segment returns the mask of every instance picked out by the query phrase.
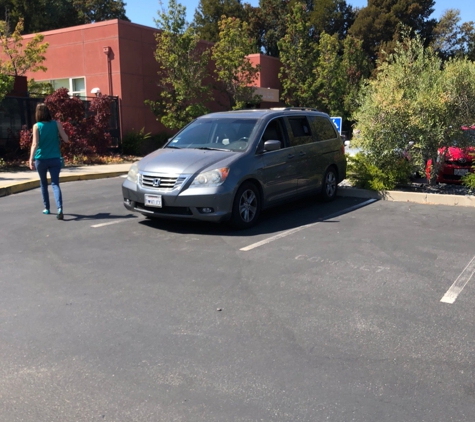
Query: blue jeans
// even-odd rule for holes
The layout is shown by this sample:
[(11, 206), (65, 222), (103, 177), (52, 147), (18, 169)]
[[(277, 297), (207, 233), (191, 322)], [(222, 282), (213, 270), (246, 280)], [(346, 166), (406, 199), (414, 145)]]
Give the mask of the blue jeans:
[(63, 208), (62, 203), (62, 195), (61, 190), (59, 184), (59, 176), (61, 168), (61, 163), (60, 158), (53, 158), (49, 159), (45, 159), (35, 160), (35, 166), (38, 172), (40, 179), (40, 184), (43, 201), (45, 209), (50, 210), (50, 205), (48, 189), (47, 172), (49, 171), (51, 179), (51, 184), (53, 191), (57, 208), (58, 210)]

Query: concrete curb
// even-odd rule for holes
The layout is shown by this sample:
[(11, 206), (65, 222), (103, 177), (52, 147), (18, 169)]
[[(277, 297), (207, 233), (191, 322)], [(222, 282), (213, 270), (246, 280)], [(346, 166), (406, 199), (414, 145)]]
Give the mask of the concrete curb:
[[(67, 182), (84, 180), (88, 180), (108, 178), (117, 177), (128, 173), (128, 171), (114, 171), (112, 172), (97, 173), (81, 174), (66, 174), (60, 175), (60, 182)], [(12, 183), (11, 185), (0, 187), (0, 197), (8, 196), (9, 195), (22, 192), (33, 189), (37, 188), (41, 185), (39, 180), (29, 180), (31, 181)]]
[(475, 207), (475, 196), (471, 195), (453, 195), (397, 191), (389, 191), (379, 192), (368, 190), (349, 187), (339, 187), (338, 196), (347, 197), (352, 197), (384, 200), (396, 202), (405, 202), (432, 205), (447, 205), (452, 206)]

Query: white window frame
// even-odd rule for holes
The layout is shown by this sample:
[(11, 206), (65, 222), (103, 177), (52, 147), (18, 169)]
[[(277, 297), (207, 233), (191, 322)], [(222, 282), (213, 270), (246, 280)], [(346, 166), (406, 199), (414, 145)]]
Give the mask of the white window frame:
[[(84, 76), (75, 76), (77, 77), (72, 77), (58, 78), (46, 80), (39, 80), (36, 82), (47, 82), (51, 83), (54, 88), (54, 81), (60, 80), (64, 80), (68, 79), (69, 80), (69, 84), (68, 93), (71, 97), (73, 96), (77, 96), (82, 98), (86, 98), (87, 96), (86, 77)], [(76, 79), (83, 79), (84, 81), (84, 90), (82, 91), (73, 91), (73, 80), (75, 80)], [(80, 94), (84, 92), (84, 96)]]

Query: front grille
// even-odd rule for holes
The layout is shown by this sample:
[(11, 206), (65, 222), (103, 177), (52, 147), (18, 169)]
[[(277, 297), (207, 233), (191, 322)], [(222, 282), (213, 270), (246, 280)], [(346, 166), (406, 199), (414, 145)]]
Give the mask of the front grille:
[(142, 210), (155, 213), (153, 214), (181, 215), (193, 215), (191, 210), (187, 207), (179, 207), (165, 206), (161, 208), (151, 207), (146, 206), (142, 203), (136, 203), (135, 209), (138, 211)]
[(141, 185), (146, 188), (155, 189), (163, 191), (170, 191), (179, 188), (187, 178), (184, 176), (180, 176), (176, 177), (153, 175), (145, 174), (141, 174), (140, 179)]

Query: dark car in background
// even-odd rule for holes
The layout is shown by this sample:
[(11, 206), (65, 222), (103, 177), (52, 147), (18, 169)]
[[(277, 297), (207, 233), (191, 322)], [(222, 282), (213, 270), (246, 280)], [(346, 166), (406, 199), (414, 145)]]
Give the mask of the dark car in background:
[[(460, 184), (462, 177), (470, 172), (474, 172), (473, 168), (474, 162), (475, 148), (474, 146), (462, 147), (457, 146), (457, 141), (454, 141), (454, 145), (447, 148), (440, 148), (438, 151), (438, 157), (437, 159), (440, 166), (436, 181), (440, 183), (445, 183)], [(469, 127), (462, 127), (463, 135), (475, 137), (475, 126), (471, 126)], [(428, 159), (426, 166), (426, 176), (429, 181), (430, 178), (430, 174), (432, 166), (432, 160)]]
[(342, 139), (328, 115), (311, 109), (260, 109), (213, 113), (205, 115), (193, 121), (174, 136), (161, 148), (132, 165), (122, 189), (125, 208), (153, 218), (190, 219), (217, 222), (229, 220), (237, 227), (244, 228), (252, 226), (257, 220), (262, 209), (306, 195), (320, 193), (325, 200), (332, 200), (336, 197), (338, 185), (346, 176), (346, 161)]

